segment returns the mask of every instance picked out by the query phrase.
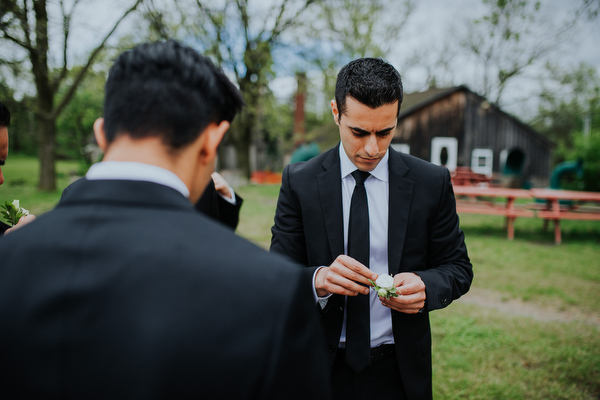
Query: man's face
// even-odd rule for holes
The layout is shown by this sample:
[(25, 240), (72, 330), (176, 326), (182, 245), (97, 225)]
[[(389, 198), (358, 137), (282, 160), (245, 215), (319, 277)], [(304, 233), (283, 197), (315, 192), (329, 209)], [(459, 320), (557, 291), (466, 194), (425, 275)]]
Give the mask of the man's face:
[(346, 97), (346, 112), (340, 117), (336, 102), (332, 100), (332, 109), (334, 118), (339, 127), (342, 145), (348, 157), (359, 170), (369, 172), (374, 170), (385, 154), (393, 138), (397, 122), (398, 102), (384, 105), (375, 109), (370, 108), (351, 97)]
[(4, 183), (4, 177), (2, 171), (2, 167), (4, 164), (8, 154), (8, 131), (7, 127), (0, 127), (0, 185)]

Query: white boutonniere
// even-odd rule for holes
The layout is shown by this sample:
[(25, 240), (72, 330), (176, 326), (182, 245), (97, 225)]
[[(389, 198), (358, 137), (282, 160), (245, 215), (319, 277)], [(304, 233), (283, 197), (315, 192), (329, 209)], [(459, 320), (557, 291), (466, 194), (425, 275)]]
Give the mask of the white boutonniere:
[(394, 280), (392, 276), (385, 274), (380, 274), (376, 281), (368, 280), (373, 285), (373, 289), (378, 293), (379, 297), (383, 297), (387, 299), (391, 297), (398, 297), (399, 295), (398, 291), (394, 286)]
[(19, 200), (13, 200), (12, 204), (7, 201), (1, 206), (3, 210), (0, 212), (6, 221), (12, 226), (16, 225), (19, 221), (21, 217), (29, 215), (29, 211), (25, 209), (20, 207), (20, 203)]

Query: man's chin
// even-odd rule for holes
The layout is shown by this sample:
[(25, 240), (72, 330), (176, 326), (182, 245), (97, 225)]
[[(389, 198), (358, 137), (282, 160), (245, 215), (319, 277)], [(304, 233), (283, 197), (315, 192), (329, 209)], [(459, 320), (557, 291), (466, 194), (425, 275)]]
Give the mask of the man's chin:
[(370, 172), (374, 170), (377, 166), (381, 160), (380, 157), (379, 159), (373, 160), (371, 161), (363, 159), (359, 159), (355, 164), (359, 170), (367, 172)]

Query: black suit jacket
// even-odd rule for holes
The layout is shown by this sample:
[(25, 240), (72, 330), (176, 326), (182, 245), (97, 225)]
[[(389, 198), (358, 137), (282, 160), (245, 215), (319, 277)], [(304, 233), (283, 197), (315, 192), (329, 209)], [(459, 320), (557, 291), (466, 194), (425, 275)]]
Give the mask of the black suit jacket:
[(130, 399), (231, 398), (240, 399), (327, 398), (328, 386), (321, 327), (312, 302), (312, 292), (305, 270), (261, 249), (237, 236), (229, 229), (198, 213), (184, 196), (169, 187), (148, 182), (84, 180), (72, 188), (57, 207), (0, 241), (0, 398), (89, 399)]
[(233, 204), (224, 199), (216, 190), (213, 179), (211, 179), (201, 197), (195, 205), (195, 209), (230, 227), (235, 230), (239, 222), (239, 215), (243, 200), (236, 192), (235, 195), (235, 204)]
[[(416, 272), (426, 284), (426, 311), (443, 308), (469, 290), (473, 274), (456, 211), (455, 201), (448, 170), (411, 156), (399, 153), (389, 148), (389, 197), (388, 262), (389, 273)], [(338, 146), (307, 162), (290, 164), (284, 169), (281, 187), (272, 234), (271, 251), (283, 254), (315, 271), (317, 266), (329, 266), (338, 255), (344, 254), (341, 176)], [(412, 315), (392, 311), (393, 332), (401, 375), (409, 399), (431, 399), (431, 338), (428, 312)], [(343, 296), (333, 295), (321, 313), (325, 325), (331, 366), (337, 349), (342, 328), (344, 300)]]

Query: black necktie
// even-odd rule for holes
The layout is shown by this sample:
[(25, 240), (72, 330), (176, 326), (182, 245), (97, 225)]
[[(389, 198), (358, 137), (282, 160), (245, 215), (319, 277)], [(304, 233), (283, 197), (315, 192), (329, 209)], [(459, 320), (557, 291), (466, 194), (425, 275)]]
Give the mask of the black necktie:
[[(347, 305), (346, 344), (346, 363), (356, 372), (360, 372), (370, 364), (370, 329), (369, 306), (369, 295), (359, 294), (355, 296), (347, 296)], [(348, 235), (348, 255), (368, 267), (370, 250), (368, 202), (364, 182), (370, 176), (368, 172), (356, 170), (352, 174), (356, 182), (351, 201)]]

